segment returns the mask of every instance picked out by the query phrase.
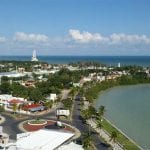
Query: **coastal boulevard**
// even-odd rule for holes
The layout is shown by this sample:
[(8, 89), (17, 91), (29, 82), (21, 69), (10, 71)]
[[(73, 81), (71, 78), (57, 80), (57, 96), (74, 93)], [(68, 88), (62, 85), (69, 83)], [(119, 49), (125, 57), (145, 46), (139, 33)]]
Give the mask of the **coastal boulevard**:
[[(74, 105), (72, 117), (72, 125), (79, 129), (81, 133), (88, 132), (89, 132), (93, 140), (94, 146), (95, 146), (97, 150), (106, 150), (110, 147), (102, 141), (99, 137), (99, 136), (90, 126), (83, 122), (83, 120), (81, 116), (81, 110), (80, 108), (81, 104), (80, 97), (76, 96), (74, 103)], [(77, 141), (81, 141), (81, 137), (82, 138), (81, 136), (78, 140), (77, 138)]]

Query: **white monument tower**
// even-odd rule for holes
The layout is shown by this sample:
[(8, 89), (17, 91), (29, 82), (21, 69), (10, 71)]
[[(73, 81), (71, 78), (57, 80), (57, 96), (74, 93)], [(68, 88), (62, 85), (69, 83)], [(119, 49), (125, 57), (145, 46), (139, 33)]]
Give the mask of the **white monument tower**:
[(33, 54), (31, 60), (32, 61), (38, 61), (37, 57), (36, 56), (36, 50), (33, 50)]

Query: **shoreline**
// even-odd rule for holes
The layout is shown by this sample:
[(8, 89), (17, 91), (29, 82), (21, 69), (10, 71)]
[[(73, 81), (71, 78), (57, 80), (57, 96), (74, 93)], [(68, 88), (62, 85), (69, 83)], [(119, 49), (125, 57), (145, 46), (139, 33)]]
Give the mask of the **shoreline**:
[[(111, 66), (116, 66), (118, 63), (119, 62), (124, 66), (135, 65), (143, 67), (150, 67), (150, 63), (149, 58), (150, 56), (133, 55), (131, 56), (125, 55), (127, 56), (120, 55), (116, 56), (106, 55), (97, 55), (99, 56), (91, 55), (56, 55), (38, 55), (37, 58), (41, 61), (47, 62), (49, 64), (67, 64), (71, 62), (91, 61), (98, 62), (103, 64), (107, 64), (108, 66), (113, 65)], [(0, 61), (6, 60), (13, 61), (30, 61), (32, 56), (30, 55), (3, 55), (5, 56), (0, 56)], [(147, 62), (144, 60), (146, 57)]]
[[(135, 140), (131, 138), (125, 133), (115, 125), (108, 119), (105, 117), (104, 116), (105, 121), (111, 126), (116, 129), (116, 130), (126, 138), (132, 143), (140, 149), (143, 149), (143, 147), (138, 144), (138, 143), (134, 141)], [(138, 86), (136, 85), (141, 86), (146, 85), (150, 85), (150, 83), (139, 83), (137, 84), (122, 85), (118, 85), (107, 89), (99, 92), (99, 95), (97, 99), (93, 102), (95, 106), (95, 102), (99, 100), (100, 100), (101, 94), (105, 92), (108, 92), (112, 89), (120, 87), (134, 86)]]
[(134, 144), (140, 149), (144, 149), (142, 147), (131, 138), (120, 129), (109, 120), (105, 117), (103, 118), (114, 128), (124, 136), (130, 141)]

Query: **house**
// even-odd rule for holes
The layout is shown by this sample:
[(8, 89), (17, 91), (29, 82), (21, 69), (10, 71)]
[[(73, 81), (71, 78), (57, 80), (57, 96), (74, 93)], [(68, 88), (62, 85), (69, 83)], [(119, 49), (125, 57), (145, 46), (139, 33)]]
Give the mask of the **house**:
[(25, 68), (21, 67), (19, 67), (18, 70), (19, 73), (24, 73), (25, 72)]
[(84, 77), (83, 80), (84, 82), (88, 82), (92, 81), (92, 78), (90, 77)]
[(5, 107), (9, 104), (8, 101), (9, 100), (13, 98), (12, 95), (5, 94), (1, 94), (3, 95), (0, 95), (0, 105), (4, 105)]
[(30, 79), (30, 80), (25, 81), (22, 85), (26, 86), (27, 87), (34, 87), (35, 85), (35, 80)]
[(80, 83), (73, 83), (73, 87), (80, 87)]
[(8, 107), (11, 108), (12, 108), (15, 103), (17, 106), (21, 105), (25, 103), (25, 101), (19, 99), (13, 98), (15, 99), (12, 99), (8, 101)]
[(57, 98), (57, 95), (55, 93), (51, 93), (49, 97), (47, 97), (47, 100), (50, 100), (54, 102)]
[(43, 105), (39, 104), (31, 104), (29, 105), (25, 105), (23, 108), (23, 110), (31, 112), (43, 111), (45, 108)]
[(101, 81), (105, 81), (106, 77), (104, 76), (98, 76), (96, 77), (98, 81), (103, 82)]

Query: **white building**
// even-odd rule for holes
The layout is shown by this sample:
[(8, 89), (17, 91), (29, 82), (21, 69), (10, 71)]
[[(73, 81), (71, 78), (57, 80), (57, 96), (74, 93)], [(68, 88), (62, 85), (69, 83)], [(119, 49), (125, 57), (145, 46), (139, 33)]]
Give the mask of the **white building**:
[[(2, 142), (4, 143), (0, 143), (0, 149), (6, 150), (83, 150), (82, 146), (80, 145), (78, 145), (72, 142), (73, 138), (75, 134), (70, 132), (57, 130), (44, 129), (40, 129), (40, 130), (32, 132), (28, 132), (17, 134), (17, 140), (12, 142), (7, 141), (9, 140)], [(4, 135), (3, 133), (4, 137), (6, 137), (5, 133)]]
[(57, 149), (60, 150), (85, 150), (81, 147), (83, 146), (81, 145), (76, 144), (72, 142), (71, 143), (64, 145)]
[(27, 102), (27, 100), (23, 98), (19, 97), (13, 97), (12, 95), (6, 94), (1, 94), (0, 97), (0, 105), (4, 106), (4, 109), (8, 111), (12, 111), (12, 109), (11, 108), (14, 103), (18, 105), (19, 107), (19, 105)]
[(104, 81), (105, 81), (106, 77), (104, 76), (97, 76), (97, 80), (101, 82)]
[(53, 93), (51, 93), (49, 97), (47, 99), (54, 101), (57, 99), (57, 95)]
[(76, 87), (80, 87), (80, 83), (73, 83), (73, 86)]
[(37, 131), (32, 132), (20, 133), (22, 134), (17, 134), (17, 139), (16, 143), (9, 146), (8, 150), (41, 150), (55, 150), (62, 146), (64, 144), (69, 142), (70, 144), (69, 140), (71, 140), (74, 135), (74, 134), (69, 132), (65, 132), (53, 130), (42, 129)]
[(2, 94), (1, 96), (0, 94), (0, 105), (3, 105), (4, 107), (8, 106), (9, 102), (8, 104), (8, 101), (13, 98), (13, 96), (11, 95), (6, 94)]
[(17, 78), (18, 77), (22, 77), (26, 75), (26, 73), (22, 73), (12, 72), (4, 72), (0, 73), (0, 78), (4, 76), (7, 76), (8, 78), (11, 77)]
[(83, 80), (84, 82), (88, 82), (92, 81), (92, 78), (90, 77), (84, 77)]

